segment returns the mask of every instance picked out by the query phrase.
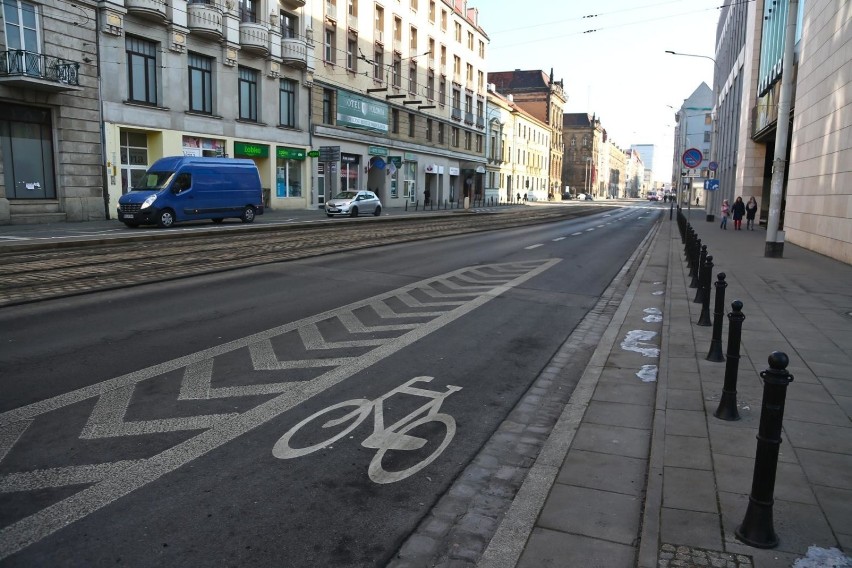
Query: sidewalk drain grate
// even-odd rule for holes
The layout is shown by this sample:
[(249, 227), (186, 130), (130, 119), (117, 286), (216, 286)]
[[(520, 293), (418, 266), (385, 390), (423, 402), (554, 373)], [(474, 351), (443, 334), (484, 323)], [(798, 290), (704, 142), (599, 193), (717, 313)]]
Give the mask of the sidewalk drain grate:
[(754, 568), (754, 563), (752, 557), (745, 555), (670, 544), (663, 544), (660, 548), (657, 567), (662, 568), (687, 567), (695, 567), (744, 568)]

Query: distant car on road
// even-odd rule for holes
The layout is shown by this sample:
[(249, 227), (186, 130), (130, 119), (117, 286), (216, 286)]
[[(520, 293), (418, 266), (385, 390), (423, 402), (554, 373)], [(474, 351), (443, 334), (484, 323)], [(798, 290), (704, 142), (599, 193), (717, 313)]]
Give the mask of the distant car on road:
[(593, 196), (590, 194), (586, 194), (582, 193), (577, 195), (577, 200), (593, 200)]
[(325, 206), (325, 210), (328, 217), (332, 217), (336, 215), (347, 215), (351, 217), (356, 217), (361, 213), (371, 213), (376, 216), (381, 215), (382, 207), (381, 201), (376, 194), (371, 191), (363, 190), (358, 191), (350, 190), (339, 192), (333, 199), (326, 202)]

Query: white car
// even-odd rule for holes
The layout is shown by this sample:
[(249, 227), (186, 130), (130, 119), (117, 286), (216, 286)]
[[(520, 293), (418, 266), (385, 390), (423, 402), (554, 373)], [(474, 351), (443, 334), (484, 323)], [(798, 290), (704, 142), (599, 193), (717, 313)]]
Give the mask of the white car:
[(361, 213), (371, 213), (376, 216), (381, 215), (382, 205), (377, 195), (371, 191), (363, 190), (359, 191), (347, 190), (339, 193), (330, 200), (325, 203), (325, 210), (328, 217), (332, 217), (336, 215), (347, 215), (351, 217), (356, 217)]

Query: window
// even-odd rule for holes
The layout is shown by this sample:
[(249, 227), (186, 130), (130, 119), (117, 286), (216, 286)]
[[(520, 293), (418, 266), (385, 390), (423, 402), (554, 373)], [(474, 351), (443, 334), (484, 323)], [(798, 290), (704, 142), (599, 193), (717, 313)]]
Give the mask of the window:
[(443, 122), (438, 122), (438, 142), (439, 144), (443, 144), (445, 139), (445, 126)]
[(473, 51), (474, 47), (474, 36), (472, 32), (468, 31), (467, 36), (467, 46), (470, 51)]
[(276, 153), (276, 197), (286, 198), (289, 197), (302, 197), (302, 166), (305, 162), (301, 160), (289, 159), (287, 156), (287, 148), (279, 147)]
[(445, 32), (447, 31), (448, 15), (447, 11), (442, 9), (441, 14), (441, 30)]
[(375, 8), (375, 17), (374, 28), (378, 34), (377, 39), (382, 40), (382, 36), (384, 29), (385, 22), (384, 21), (384, 10), (382, 6), (376, 5)]
[(323, 89), (323, 100), (322, 123), (330, 125), (334, 124), (334, 92), (330, 89)]
[(427, 141), (432, 141), (433, 137), (433, 120), (427, 118), (426, 123), (426, 131), (425, 135)]
[(417, 92), (417, 66), (416, 62), (412, 61), (410, 65), (409, 74), (409, 88), (408, 86), (409, 93), (414, 94)]
[(347, 5), (347, 14), (352, 17), (357, 17), (358, 13), (358, 5), (357, 0), (348, 0)]
[(446, 101), (446, 77), (442, 75), (439, 82), (439, 91), (438, 100), (439, 104), (444, 105)]
[(429, 70), (427, 74), (427, 81), (426, 96), (430, 101), (434, 99), (435, 91), (434, 93), (435, 87), (435, 82), (434, 71)]
[(471, 64), (467, 64), (466, 69), (466, 83), (469, 88), (472, 86), (473, 80), (473, 67)]
[(429, 5), (429, 11), (428, 20), (429, 22), (434, 24), (435, 23), (436, 11), (436, 4), (435, 0), (430, 0)]
[(418, 9), (418, 0), (410, 0), (410, 8), (411, 10), (416, 12)]
[(482, 153), (483, 149), (483, 136), (478, 134), (476, 137), (476, 152), (478, 153)]
[(393, 38), (395, 42), (402, 42), (402, 20), (398, 17), (394, 17)]
[(281, 34), (284, 39), (290, 39), (297, 38), (298, 28), (298, 18), (292, 14), (282, 11), (280, 16), (281, 26)]
[(400, 118), (398, 109), (392, 109), (391, 114), (391, 129), (392, 133), (399, 134), (399, 122)]
[[(6, 50), (21, 50), (35, 54), (41, 53), (39, 20), (40, 22), (39, 6), (27, 2), (12, 0), (4, 0), (3, 5), (3, 19), (5, 26)], [(13, 57), (9, 57), (9, 63), (23, 68), (14, 71), (22, 71), (26, 74), (38, 77), (42, 75), (41, 58), (37, 57), (24, 57), (23, 61), (17, 62)]]
[(459, 137), (460, 133), (459, 128), (455, 127), (452, 127), (451, 132), (451, 144), (454, 148), (459, 146)]
[(347, 69), (353, 72), (357, 72), (358, 49), (357, 44), (357, 35), (353, 33), (349, 33), (347, 40)]
[(442, 71), (446, 68), (447, 60), (447, 51), (446, 46), (442, 45), (441, 44), (440, 51), (440, 63)]
[(434, 65), (436, 54), (436, 46), (434, 38), (428, 37), (428, 56), (427, 63), (430, 68), (434, 67)]
[(457, 43), (461, 43), (462, 41), (462, 27), (460, 23), (455, 21), (454, 25), (455, 31), (455, 39)]
[(417, 53), (418, 40), (417, 29), (413, 25), (410, 29), (410, 44), (409, 46), (411, 56)]
[(453, 56), (454, 64), (453, 70), (454, 74), (454, 80), (460, 81), (461, 71), (461, 60), (459, 56)]
[(128, 69), (129, 93), (128, 99), (131, 101), (155, 105), (157, 100), (156, 44), (128, 36), (126, 42)]
[(409, 123), (409, 129), (408, 136), (412, 138), (415, 137), (416, 125), (416, 117), (414, 113), (408, 113)]
[(384, 74), (383, 47), (377, 45), (375, 48), (373, 61), (374, 63), (373, 75), (374, 79), (382, 81), (385, 79)]
[(479, 46), (478, 53), (480, 58), (484, 59), (485, 57), (485, 45), (484, 41), (480, 40), (479, 40), (478, 44)]
[(465, 131), (464, 136), (464, 146), (466, 150), (471, 150), (472, 144), (472, 136), (471, 132), (467, 131)]
[(249, 22), (254, 23), (258, 22), (257, 13), (258, 3), (254, 0), (239, 0), (239, 6), (240, 22)]
[(392, 84), (394, 88), (401, 88), (401, 57), (399, 53), (395, 52), (393, 57), (392, 74)]
[(212, 114), (212, 59), (195, 53), (188, 53), (189, 91), (189, 110), (195, 112)]
[(472, 114), (473, 110), (473, 100), (472, 96), (466, 94), (465, 99), (465, 107), (464, 109), (466, 113), (471, 114)]
[(334, 28), (326, 27), (324, 33), (324, 61), (333, 65), (336, 61), (335, 53), (336, 51), (336, 33)]
[(460, 100), (461, 94), (459, 89), (452, 89), (452, 94), (451, 107), (454, 109), (461, 110), (461, 105)]
[(258, 73), (256, 70), (245, 67), (239, 67), (238, 75), (239, 111), (239, 119), (243, 120), (258, 121), (257, 109), (258, 95), (258, 80), (257, 82)]
[(296, 81), (289, 79), (282, 79), (280, 82), (279, 101), (280, 125), (292, 128), (295, 128), (297, 119), (296, 110), (296, 95), (297, 85)]

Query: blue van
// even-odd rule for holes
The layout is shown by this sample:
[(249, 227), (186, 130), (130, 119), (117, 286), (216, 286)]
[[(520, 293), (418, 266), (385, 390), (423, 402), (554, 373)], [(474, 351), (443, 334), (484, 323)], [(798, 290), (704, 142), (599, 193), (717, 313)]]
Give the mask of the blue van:
[(118, 219), (129, 227), (137, 227), (142, 224), (155, 224), (161, 227), (170, 227), (176, 222), (189, 220), (210, 219), (217, 224), (226, 218), (238, 218), (249, 224), (264, 211), (262, 189), (258, 170), (254, 162), (248, 159), (213, 158), (176, 156), (160, 158), (147, 170), (139, 185), (120, 197), (118, 205)]

